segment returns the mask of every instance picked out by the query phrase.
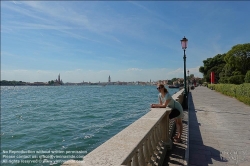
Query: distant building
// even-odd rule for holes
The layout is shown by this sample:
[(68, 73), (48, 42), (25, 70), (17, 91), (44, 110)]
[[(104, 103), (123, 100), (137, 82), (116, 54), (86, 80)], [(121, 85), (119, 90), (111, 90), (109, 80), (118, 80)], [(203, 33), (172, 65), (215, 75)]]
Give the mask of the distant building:
[(166, 85), (168, 84), (168, 80), (158, 80), (158, 82), (156, 83)]
[(63, 82), (60, 78), (60, 73), (58, 76), (58, 79), (55, 80), (55, 85), (62, 85), (63, 83)]
[(48, 83), (40, 82), (36, 82), (28, 84), (29, 85), (33, 86), (31, 85), (36, 86), (43, 86), (48, 85)]
[(111, 82), (111, 78), (109, 74), (108, 80), (109, 84)]

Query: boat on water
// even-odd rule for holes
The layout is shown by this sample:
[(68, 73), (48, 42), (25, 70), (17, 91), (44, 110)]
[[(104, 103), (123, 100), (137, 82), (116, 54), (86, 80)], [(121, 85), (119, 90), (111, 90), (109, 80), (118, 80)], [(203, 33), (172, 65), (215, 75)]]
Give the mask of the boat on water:
[(169, 88), (179, 88), (179, 86), (172, 85), (168, 85)]

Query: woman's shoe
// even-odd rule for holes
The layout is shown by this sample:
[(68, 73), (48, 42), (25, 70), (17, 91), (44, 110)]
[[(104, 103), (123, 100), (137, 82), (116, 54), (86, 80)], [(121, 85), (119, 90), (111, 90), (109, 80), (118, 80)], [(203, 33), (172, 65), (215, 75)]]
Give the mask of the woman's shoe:
[(181, 139), (180, 138), (176, 138), (175, 140), (174, 138), (174, 142), (179, 143), (181, 142)]

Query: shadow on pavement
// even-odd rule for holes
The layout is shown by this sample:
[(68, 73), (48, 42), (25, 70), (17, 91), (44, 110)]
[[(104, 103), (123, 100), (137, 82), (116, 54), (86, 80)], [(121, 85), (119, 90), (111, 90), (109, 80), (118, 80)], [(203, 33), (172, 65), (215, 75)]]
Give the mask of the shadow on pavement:
[[(189, 96), (189, 130), (190, 128), (189, 135), (189, 165), (192, 166), (192, 165), (207, 166), (212, 164), (216, 164), (214, 162), (215, 160), (217, 165), (219, 161), (220, 162), (223, 163), (228, 162), (227, 160), (222, 158), (220, 152), (216, 148), (209, 146), (204, 145), (201, 132), (200, 130), (200, 126), (203, 125), (199, 123), (196, 114), (197, 112), (195, 108), (192, 96), (192, 93), (190, 93)], [(201, 111), (203, 110), (198, 110)]]
[[(180, 165), (184, 165), (185, 154), (186, 150), (187, 142), (186, 143), (187, 131), (187, 119), (186, 117), (188, 113), (187, 110), (184, 110), (184, 114), (185, 116), (183, 120), (183, 128), (182, 139), (180, 143), (174, 143), (173, 139), (172, 138), (173, 143), (173, 145), (172, 150), (167, 151), (163, 165), (163, 166)], [(172, 137), (175, 135), (176, 131), (176, 126), (175, 128)]]

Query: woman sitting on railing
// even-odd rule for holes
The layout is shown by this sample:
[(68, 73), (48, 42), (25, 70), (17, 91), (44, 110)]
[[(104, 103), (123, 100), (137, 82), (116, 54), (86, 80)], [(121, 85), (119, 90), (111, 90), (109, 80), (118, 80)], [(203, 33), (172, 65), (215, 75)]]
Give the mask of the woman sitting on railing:
[[(177, 117), (174, 117), (175, 119), (177, 129), (177, 133), (173, 138), (175, 142), (179, 142), (181, 141), (182, 129), (183, 131), (182, 119), (184, 115), (183, 114), (183, 110), (181, 104), (177, 101), (174, 100), (171, 96), (168, 91), (164, 86), (163, 84), (159, 84), (157, 87), (158, 91), (160, 92), (158, 96), (159, 100), (159, 104), (151, 104), (151, 108), (164, 108), (169, 107), (173, 109), (177, 109), (179, 112), (178, 114), (177, 112)], [(171, 116), (170, 120), (172, 118)]]

